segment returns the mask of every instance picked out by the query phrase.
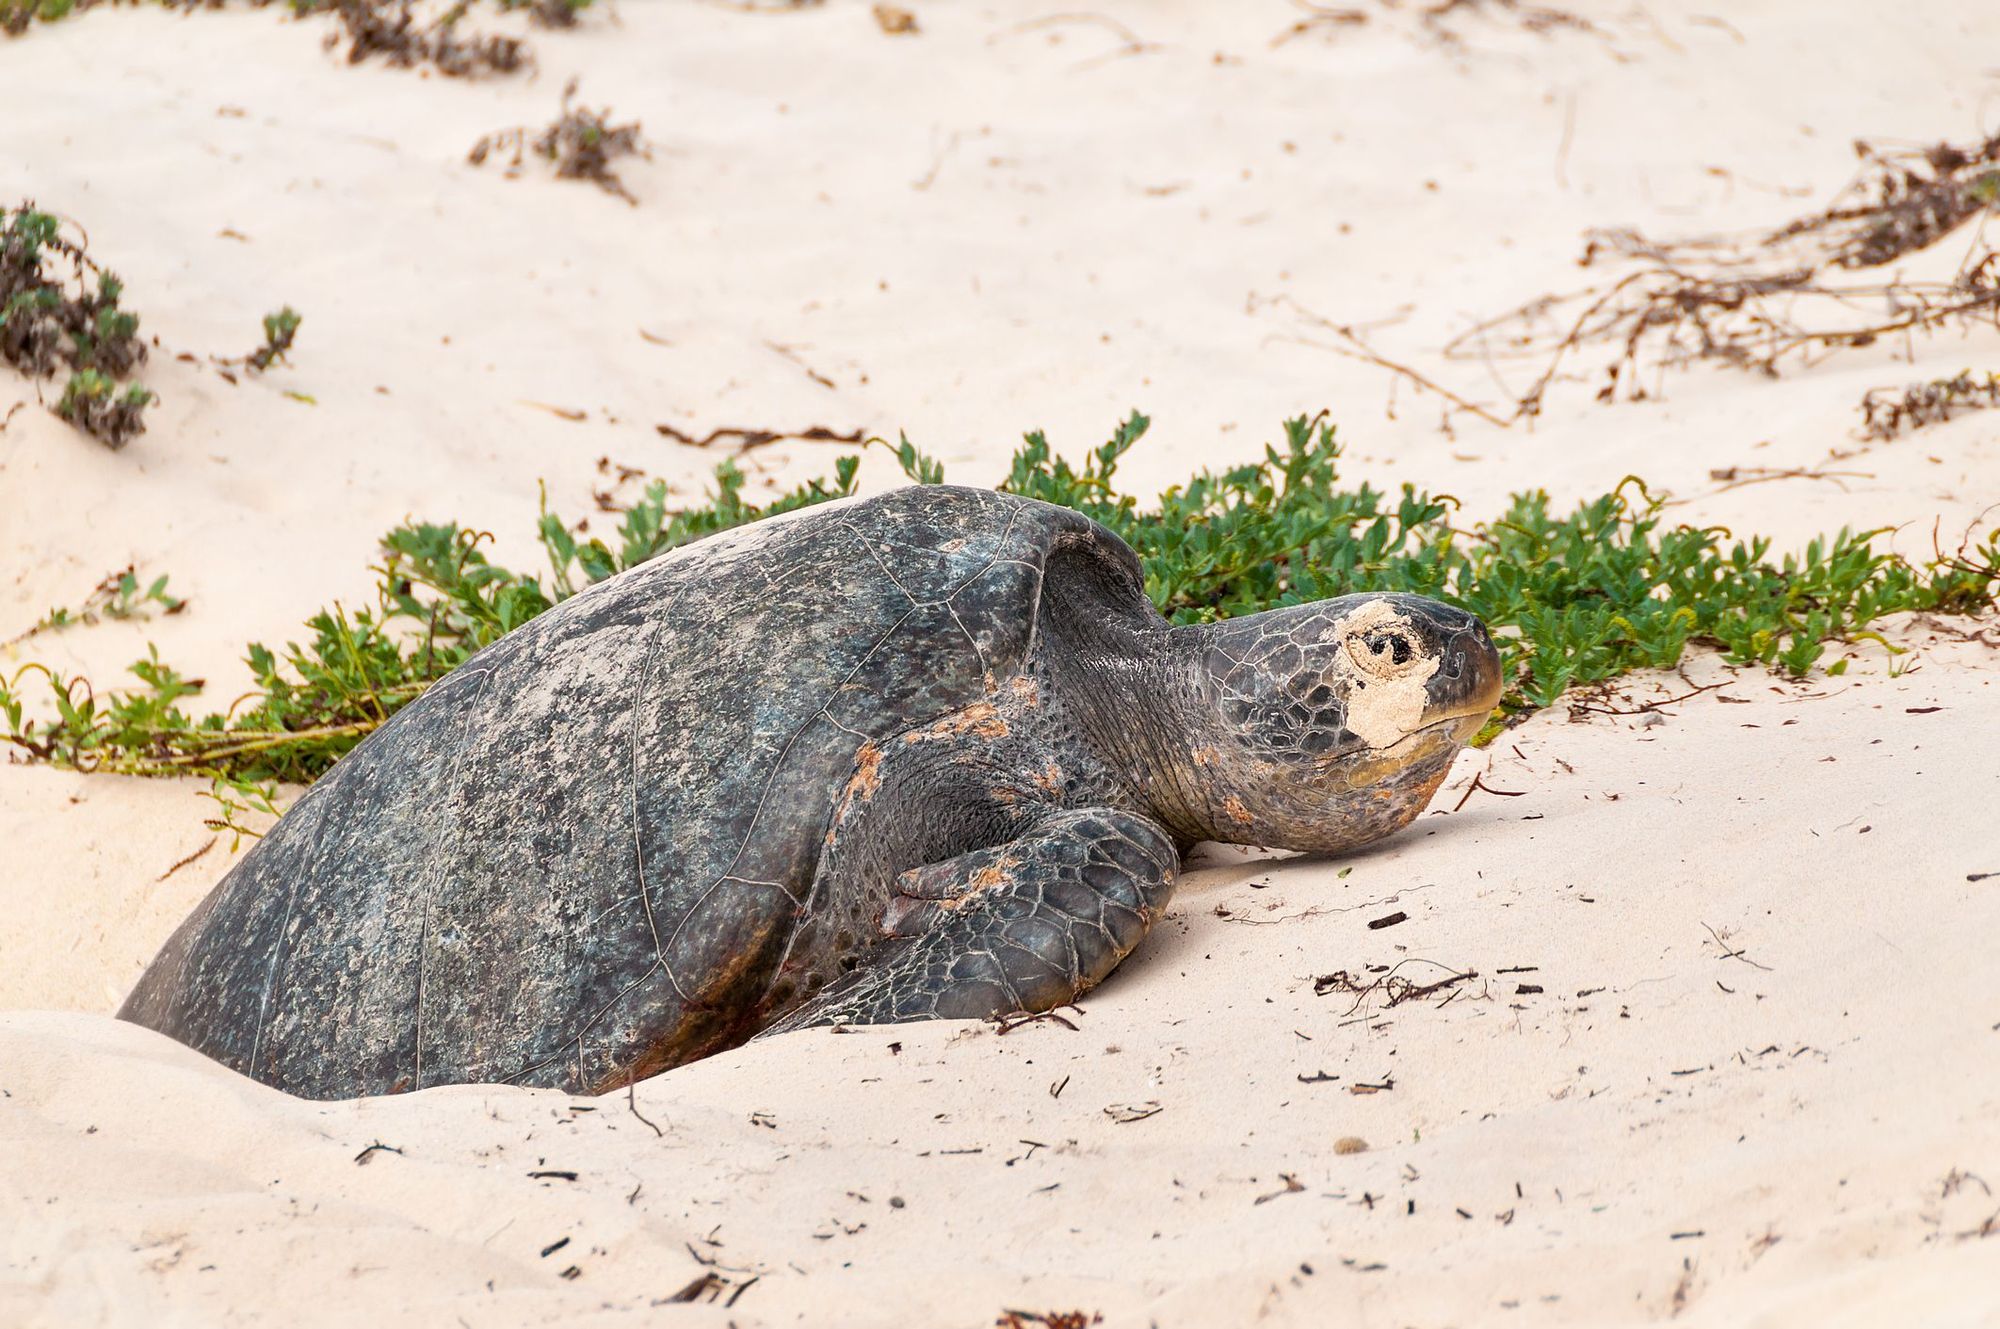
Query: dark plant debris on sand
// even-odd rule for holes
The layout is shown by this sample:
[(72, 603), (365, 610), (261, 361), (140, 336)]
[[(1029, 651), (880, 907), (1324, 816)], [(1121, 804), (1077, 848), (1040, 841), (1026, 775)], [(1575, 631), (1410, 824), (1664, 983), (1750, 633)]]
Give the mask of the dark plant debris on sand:
[(612, 126), (610, 109), (596, 110), (573, 104), (578, 85), (573, 78), (564, 90), (559, 117), (530, 140), (526, 128), (518, 127), (481, 137), (467, 155), (473, 165), (483, 165), (491, 154), (512, 150), (506, 173), (511, 178), (519, 175), (528, 152), (552, 164), (556, 178), (586, 180), (636, 206), (638, 202), (612, 168), (613, 161), (629, 156), (650, 157), (638, 122)]
[(247, 368), (260, 372), (268, 369), (272, 364), (283, 360), (292, 348), (298, 330), (303, 320), (301, 315), (288, 305), (263, 318), (264, 344), (244, 358)]
[(324, 39), (328, 49), (338, 49), (344, 41), (346, 62), (357, 65), (377, 55), (394, 68), (433, 67), (448, 76), (465, 77), (516, 72), (528, 62), (527, 45), (520, 39), (509, 35), (468, 31), (460, 26), (470, 7), (469, 0), (461, 0), (427, 23), (422, 20), (411, 0), (305, 0), (303, 4), (294, 3), (297, 14), (330, 13), (339, 26)]
[(1903, 388), (1874, 388), (1865, 393), (1858, 407), (1863, 417), (1862, 432), (1867, 439), (1889, 442), (1903, 433), (1942, 423), (1961, 413), (2000, 408), (2000, 374), (1989, 372), (1979, 376), (1967, 369), (1954, 376), (1909, 385)]
[(1010, 1309), (1003, 1311), (995, 1322), (995, 1329), (1089, 1329), (1104, 1323), (1101, 1313), (1080, 1310), (1039, 1312)]
[[(378, 57), (395, 68), (434, 68), (447, 76), (464, 77), (513, 73), (533, 63), (527, 43), (520, 36), (471, 30), (465, 21), (479, 0), (424, 3), (419, 0), (247, 0), (247, 8), (284, 7), (298, 20), (325, 15), (335, 22), (324, 43), (329, 50), (343, 50), (348, 63), (356, 64)], [(0, 0), (0, 30), (11, 36), (22, 36), (37, 19), (51, 22), (103, 6), (115, 6), (120, 0)], [(545, 28), (571, 28), (594, 0), (493, 0), (498, 12), (523, 11), (532, 25)], [(163, 8), (185, 12), (223, 10), (232, 7), (227, 0), (157, 0)]]
[(59, 606), (52, 609), (28, 629), (0, 642), (0, 646), (12, 646), (41, 634), (94, 625), (104, 620), (128, 621), (146, 617), (155, 605), (166, 615), (178, 614), (186, 608), (186, 601), (167, 593), (168, 576), (162, 573), (147, 584), (140, 581), (135, 564), (128, 564), (125, 568), (105, 575), (76, 608)]

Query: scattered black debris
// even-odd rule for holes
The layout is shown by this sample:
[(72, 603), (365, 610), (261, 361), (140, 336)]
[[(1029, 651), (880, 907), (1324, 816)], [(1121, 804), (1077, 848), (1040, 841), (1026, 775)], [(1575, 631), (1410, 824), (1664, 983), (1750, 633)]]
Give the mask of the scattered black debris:
[(713, 1271), (705, 1271), (665, 1300), (669, 1303), (691, 1303), (699, 1301), (714, 1301), (723, 1288), (729, 1285), (727, 1280)]
[(1407, 920), (1407, 914), (1402, 911), (1397, 911), (1381, 918), (1370, 920), (1366, 925), (1369, 930), (1379, 930), (1394, 926)]
[(572, 1240), (568, 1235), (560, 1238), (541, 1249), (540, 1257), (545, 1258), (569, 1245)]
[(545, 1169), (527, 1172), (527, 1176), (532, 1179), (552, 1179), (570, 1181), (576, 1181), (579, 1175), (576, 1171), (560, 1169)]
[(378, 1152), (402, 1155), (404, 1151), (400, 1148), (383, 1143), (378, 1140), (368, 1145), (354, 1157), (354, 1162), (358, 1165), (367, 1165), (371, 1160), (373, 1155)]
[(1106, 1107), (1103, 1111), (1114, 1123), (1127, 1124), (1147, 1119), (1160, 1113), (1163, 1109), (1159, 1101), (1148, 1101), (1143, 1103), (1133, 1104), (1117, 1104)]

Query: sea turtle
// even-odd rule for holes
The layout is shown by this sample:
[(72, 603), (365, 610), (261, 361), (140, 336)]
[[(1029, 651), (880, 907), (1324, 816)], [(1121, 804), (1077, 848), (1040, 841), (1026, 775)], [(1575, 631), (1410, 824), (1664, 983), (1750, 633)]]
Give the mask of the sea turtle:
[(1501, 692), (1497, 653), (1476, 617), (1414, 595), (1357, 594), (1200, 626), (1169, 626), (1147, 599), (1135, 553), (1105, 527), (1062, 507), (977, 488), (917, 485), (704, 539), (589, 588), (479, 653), (372, 734), (299, 800), (172, 935), (120, 1012), (284, 1091), (320, 1099), (463, 1082), (507, 1082), (600, 1093), (777, 1029), (1049, 1010), (1102, 981), (1162, 914), (1189, 845), (1210, 840), (1334, 852), (1377, 839), (1413, 820)]

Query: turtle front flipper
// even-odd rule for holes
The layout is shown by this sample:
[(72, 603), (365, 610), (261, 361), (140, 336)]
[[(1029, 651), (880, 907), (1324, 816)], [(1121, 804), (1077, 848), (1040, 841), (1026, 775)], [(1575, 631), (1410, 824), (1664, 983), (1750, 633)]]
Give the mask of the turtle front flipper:
[(1135, 946), (1163, 911), (1178, 879), (1180, 861), (1172, 836), (1148, 818), (1123, 810), (1099, 808), (1056, 811), (1013, 840), (909, 871), (899, 878), (881, 923), (885, 937), (862, 956), (858, 966), (763, 1031), (767, 1034), (819, 1025), (897, 1023), (934, 1018), (982, 1018), (1022, 1011), (1041, 1012), (1068, 1003), (1104, 979)]

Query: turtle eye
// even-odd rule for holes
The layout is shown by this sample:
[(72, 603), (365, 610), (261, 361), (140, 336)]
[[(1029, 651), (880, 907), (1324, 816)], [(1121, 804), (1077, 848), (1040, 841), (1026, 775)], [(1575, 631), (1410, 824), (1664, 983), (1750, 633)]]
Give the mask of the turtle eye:
[(1386, 653), (1396, 665), (1407, 664), (1412, 655), (1412, 647), (1406, 635), (1400, 633), (1378, 632), (1369, 634), (1366, 639), (1370, 650), (1379, 659)]
[(1397, 626), (1384, 626), (1366, 629), (1349, 638), (1348, 647), (1351, 658), (1367, 673), (1379, 676), (1388, 676), (1403, 672), (1418, 656), (1417, 644), (1407, 630)]

